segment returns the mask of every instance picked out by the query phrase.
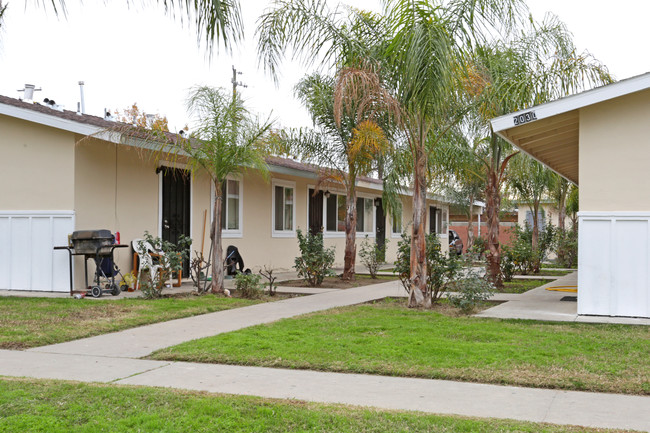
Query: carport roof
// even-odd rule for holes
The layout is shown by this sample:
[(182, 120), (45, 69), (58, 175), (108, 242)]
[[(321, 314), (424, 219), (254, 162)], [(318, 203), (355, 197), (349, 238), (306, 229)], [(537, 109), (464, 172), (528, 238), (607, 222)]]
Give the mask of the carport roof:
[(492, 119), (491, 122), (494, 132), (535, 159), (547, 166), (573, 183), (578, 184), (579, 176), (579, 110), (585, 107), (650, 88), (650, 73), (641, 75), (553, 101)]

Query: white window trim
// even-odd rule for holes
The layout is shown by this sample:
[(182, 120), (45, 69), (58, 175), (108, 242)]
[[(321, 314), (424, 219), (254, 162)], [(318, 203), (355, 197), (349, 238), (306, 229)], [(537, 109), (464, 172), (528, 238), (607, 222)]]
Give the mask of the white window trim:
[[(363, 193), (357, 193), (357, 201), (359, 198), (366, 199), (370, 199), (372, 202), (373, 215), (372, 216), (372, 231), (370, 232), (361, 231), (357, 231), (357, 236), (365, 237), (366, 235), (370, 238), (376, 238), (376, 207), (374, 201), (377, 197), (369, 194)], [(359, 213), (359, 209), (357, 209), (357, 220)]]
[[(369, 238), (376, 238), (376, 207), (374, 204), (374, 200), (380, 196), (374, 196), (369, 193), (357, 193), (357, 198), (369, 199), (373, 200), (373, 207), (372, 228), (372, 232), (356, 231), (357, 237), (361, 236), (365, 238), (366, 234)], [(323, 238), (345, 238), (345, 230), (341, 231), (327, 231), (327, 197), (323, 196), (323, 219), (324, 227)], [(346, 193), (342, 190), (329, 190), (330, 194), (340, 195), (345, 197)], [(357, 214), (358, 216), (359, 209), (357, 209)]]
[[(239, 219), (238, 223), (239, 229), (235, 230), (231, 229), (229, 230), (225, 228), (221, 230), (222, 238), (243, 238), (243, 179), (239, 176), (227, 176), (226, 180), (233, 180), (239, 182)], [(210, 195), (211, 193), (210, 202), (210, 214), (211, 212), (210, 220), (212, 223), (214, 212), (213, 212), (215, 201), (215, 195), (214, 182), (211, 181)], [(224, 206), (227, 200), (224, 197), (222, 208), (222, 212), (226, 212), (226, 207)]]
[[(272, 237), (279, 238), (291, 238), (296, 237), (296, 218), (297, 196), (296, 182), (280, 179), (272, 179), (271, 198), (271, 227)], [(275, 230), (275, 186), (280, 186), (286, 188), (293, 188), (292, 226), (292, 230)]]

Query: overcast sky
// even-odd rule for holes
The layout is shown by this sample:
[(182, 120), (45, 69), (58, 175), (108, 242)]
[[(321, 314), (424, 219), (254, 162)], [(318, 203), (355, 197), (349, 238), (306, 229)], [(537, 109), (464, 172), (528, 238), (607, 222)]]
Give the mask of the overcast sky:
[[(246, 28), (246, 40), (232, 56), (221, 50), (215, 50), (211, 59), (206, 58), (205, 49), (197, 47), (196, 38), (191, 29), (164, 15), (160, 7), (126, 6), (127, 1), (113, 0), (107, 5), (86, 1), (83, 8), (74, 0), (68, 0), (68, 18), (58, 18), (50, 11), (44, 11), (33, 1), (9, 0), (4, 27), (0, 36), (0, 94), (12, 97), (21, 97), (24, 84), (29, 83), (43, 88), (34, 98), (39, 101), (47, 97), (74, 111), (80, 99), (78, 81), (85, 81), (86, 113), (102, 116), (104, 109), (124, 109), (136, 101), (143, 112), (167, 115), (172, 132), (181, 129), (189, 120), (184, 108), (189, 87), (200, 85), (231, 87), (232, 65), (244, 73), (237, 78), (249, 86), (240, 90), (252, 109), (264, 115), (270, 115), (284, 126), (302, 126), (310, 124), (309, 117), (292, 95), (292, 89), (296, 82), (306, 71), (298, 65), (287, 62), (282, 65), (281, 85), (278, 89), (258, 66), (253, 36), (256, 19), (269, 2), (265, 0), (241, 0)], [(529, 0), (528, 4), (535, 18), (540, 20), (547, 11), (553, 12), (565, 22), (574, 35), (574, 40), (579, 50), (587, 49), (607, 66), (618, 80), (650, 71), (647, 43), (650, 39), (650, 27), (647, 22), (650, 12), (650, 0)], [(347, 1), (354, 6), (379, 11), (379, 0)]]

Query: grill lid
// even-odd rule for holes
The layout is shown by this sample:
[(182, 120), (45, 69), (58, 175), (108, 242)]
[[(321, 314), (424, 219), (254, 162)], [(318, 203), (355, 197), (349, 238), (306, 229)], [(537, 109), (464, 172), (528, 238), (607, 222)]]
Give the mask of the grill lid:
[(72, 241), (85, 240), (91, 240), (112, 239), (112, 235), (110, 230), (104, 229), (99, 229), (97, 230), (82, 230), (73, 232), (71, 238)]

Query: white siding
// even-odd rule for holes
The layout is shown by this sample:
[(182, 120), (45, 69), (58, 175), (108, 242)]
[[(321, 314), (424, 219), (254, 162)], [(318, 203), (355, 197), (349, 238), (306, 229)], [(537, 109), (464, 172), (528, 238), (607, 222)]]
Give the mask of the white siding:
[(635, 317), (650, 317), (650, 280), (648, 270), (650, 266), (650, 213), (628, 212), (579, 212), (578, 314)]
[(64, 251), (54, 251), (52, 247), (67, 244), (67, 237), (74, 229), (74, 211), (2, 211), (0, 215), (0, 289), (46, 291), (58, 291), (65, 292), (69, 290), (69, 270), (68, 253)]

